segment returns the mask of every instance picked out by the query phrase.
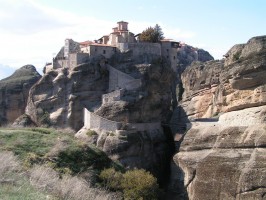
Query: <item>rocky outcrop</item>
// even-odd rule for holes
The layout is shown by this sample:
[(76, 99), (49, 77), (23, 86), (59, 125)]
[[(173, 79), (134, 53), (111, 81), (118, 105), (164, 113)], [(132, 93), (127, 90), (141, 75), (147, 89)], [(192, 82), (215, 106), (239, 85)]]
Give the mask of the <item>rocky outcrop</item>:
[(181, 114), (179, 120), (187, 119), (187, 126), (189, 129), (181, 140), (181, 145), (178, 153), (173, 157), (176, 164), (173, 168), (173, 173), (171, 185), (176, 188), (177, 194), (183, 198), (196, 199), (264, 199), (266, 192), (265, 172), (266, 168), (266, 158), (265, 154), (266, 140), (266, 96), (265, 94), (266, 82), (264, 78), (266, 74), (266, 36), (251, 38), (246, 44), (236, 45), (226, 54), (226, 59), (220, 61), (196, 62), (186, 69), (182, 76), (182, 80), (184, 87), (184, 92), (180, 106)]
[[(165, 122), (171, 105), (171, 92), (170, 87), (174, 76), (172, 70), (164, 61), (157, 57), (150, 55), (146, 55), (145, 58), (137, 57), (131, 57), (128, 51), (124, 56), (118, 54), (115, 63), (110, 63), (116, 67), (108, 66), (109, 70), (109, 91), (104, 94), (101, 106), (96, 109), (94, 113), (85, 111), (85, 119), (90, 121), (84, 125), (86, 126), (76, 134), (76, 137), (86, 140), (93, 143), (104, 151), (112, 159), (117, 160), (127, 168), (143, 168), (150, 171), (158, 177), (159, 181), (163, 184), (169, 171), (168, 166), (171, 154), (170, 142), (169, 139), (171, 133), (166, 133), (161, 126), (161, 122)], [(116, 90), (112, 92), (113, 86), (116, 82)], [(91, 131), (98, 133), (91, 135)], [(120, 74), (116, 78), (116, 72)], [(120, 82), (125, 83), (127, 84), (120, 84)], [(141, 83), (140, 85), (134, 83)], [(145, 59), (147, 63), (142, 59)]]
[(204, 62), (209, 61), (214, 59), (208, 52), (202, 49), (196, 49), (196, 48), (189, 45), (182, 45), (181, 48), (178, 49), (177, 56), (177, 65), (178, 73), (180, 76), (183, 72), (192, 62), (197, 61)]
[(266, 36), (251, 38), (246, 45), (235, 45), (227, 54), (227, 58), (223, 61), (210, 61), (206, 63), (196, 62), (186, 69), (182, 75), (182, 81), (184, 89), (181, 105), (189, 118), (197, 118), (212, 117), (220, 113), (232, 111), (266, 104), (266, 82), (265, 78), (266, 72)]
[(27, 104), (27, 100), (29, 91), (32, 86), (41, 78), (41, 75), (37, 72), (35, 67), (31, 65), (26, 65), (15, 71), (12, 75), (4, 79), (0, 80), (0, 125), (2, 124), (11, 123), (17, 118), (24, 113), (25, 108)]
[(108, 72), (104, 63), (105, 59), (103, 56), (99, 56), (86, 63), (76, 66), (74, 69), (70, 70), (66, 68), (60, 68), (56, 70), (52, 70), (44, 74), (40, 81), (32, 87), (29, 93), (29, 97), (26, 109), (26, 114), (31, 117), (34, 122), (39, 125), (45, 125), (61, 127), (69, 127), (75, 130), (80, 129), (83, 125), (83, 111), (84, 107), (91, 109), (98, 105), (101, 101), (102, 94), (106, 93), (108, 86)]
[(174, 160), (177, 164), (183, 173), (184, 180), (184, 185), (188, 194), (189, 199), (264, 199), (266, 192), (266, 179), (265, 175), (266, 167), (266, 127), (265, 122), (266, 106), (259, 106), (261, 107), (249, 108), (243, 110), (226, 113), (221, 116), (218, 122), (210, 122), (206, 121), (196, 122), (192, 122), (192, 127), (187, 133), (181, 145), (180, 152), (174, 156)]

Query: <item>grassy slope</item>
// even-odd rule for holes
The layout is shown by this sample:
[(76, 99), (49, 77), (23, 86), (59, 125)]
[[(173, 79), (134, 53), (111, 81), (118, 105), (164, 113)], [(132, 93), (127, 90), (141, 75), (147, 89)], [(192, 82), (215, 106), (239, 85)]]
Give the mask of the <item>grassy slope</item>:
[[(41, 128), (15, 129), (0, 128), (0, 152), (11, 151), (18, 157), (24, 170), (30, 170), (35, 164), (52, 166), (57, 171), (63, 175), (65, 173), (75, 175), (92, 170), (98, 175), (102, 169), (110, 167), (120, 168), (120, 166), (110, 160), (107, 155), (93, 146), (90, 146), (78, 141), (70, 134), (49, 129)], [(46, 195), (42, 192), (38, 191), (31, 186), (26, 176), (16, 177), (16, 184), (0, 184), (0, 199), (46, 199)], [(14, 172), (10, 177), (15, 176)]]

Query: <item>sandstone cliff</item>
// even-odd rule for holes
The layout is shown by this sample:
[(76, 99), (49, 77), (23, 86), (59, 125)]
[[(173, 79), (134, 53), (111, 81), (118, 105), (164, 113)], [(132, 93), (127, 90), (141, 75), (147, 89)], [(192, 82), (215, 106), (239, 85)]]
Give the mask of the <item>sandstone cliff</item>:
[(247, 108), (250, 107), (264, 105), (266, 104), (266, 95), (265, 91), (266, 83), (265, 77), (266, 73), (266, 36), (251, 38), (247, 44), (237, 45), (226, 53), (227, 59), (219, 61), (212, 61), (204, 63), (198, 62), (194, 63), (183, 72), (182, 77), (184, 92), (181, 105), (189, 118), (201, 118), (214, 116), (220, 113)]
[[(167, 136), (161, 127), (161, 122), (165, 120), (170, 113), (171, 97), (171, 86), (174, 75), (169, 65), (158, 56), (150, 55), (143, 55), (135, 58), (130, 51), (125, 53), (118, 53), (109, 61), (102, 56), (94, 57), (87, 62), (71, 68), (62, 68), (51, 70), (44, 74), (40, 81), (31, 88), (26, 110), (26, 114), (30, 116), (34, 122), (40, 125), (48, 125), (62, 127), (69, 127), (75, 130), (79, 130), (84, 125), (84, 108), (91, 112), (96, 119), (92, 121), (91, 129), (98, 134), (89, 135), (85, 134), (91, 130), (80, 131), (82, 132), (76, 136), (93, 143), (103, 150), (112, 158), (119, 161), (125, 166), (131, 168), (135, 167), (148, 169), (157, 175), (161, 180), (165, 179), (163, 175), (168, 165), (170, 153)], [(109, 129), (108, 123), (119, 124), (123, 125), (116, 130)], [(154, 123), (156, 126), (149, 128), (152, 125), (144, 123)], [(141, 127), (137, 130), (135, 126)]]
[(180, 103), (180, 110), (182, 110), (179, 120), (186, 119), (190, 119), (191, 122), (186, 124), (189, 128), (182, 141), (179, 152), (173, 157), (177, 166), (173, 166), (172, 187), (176, 189), (183, 198), (196, 199), (264, 199), (266, 192), (265, 172), (266, 168), (265, 146), (266, 138), (266, 129), (265, 125), (266, 113), (265, 79), (266, 67), (266, 36), (251, 38), (246, 44), (236, 45), (230, 49), (226, 55), (226, 59), (219, 61), (211, 61), (203, 63), (198, 62), (194, 63), (183, 72), (182, 77), (184, 88), (183, 100)]
[(25, 108), (27, 103), (28, 94), (30, 89), (41, 77), (41, 76), (36, 70), (34, 66), (30, 65), (26, 65), (17, 70), (10, 76), (4, 79), (0, 80), (0, 125), (2, 124), (11, 123), (17, 118), (24, 113)]
[(101, 98), (108, 88), (108, 72), (105, 68), (104, 57), (100, 56), (93, 59), (90, 62), (82, 64), (70, 70), (66, 68), (61, 68), (54, 70), (52, 70), (44, 74), (40, 81), (32, 87), (29, 93), (29, 97), (26, 109), (26, 114), (31, 116), (32, 120), (39, 125), (45, 125), (60, 127), (69, 127), (78, 130), (83, 126), (83, 111), (84, 107), (88, 108), (92, 108), (101, 102)]

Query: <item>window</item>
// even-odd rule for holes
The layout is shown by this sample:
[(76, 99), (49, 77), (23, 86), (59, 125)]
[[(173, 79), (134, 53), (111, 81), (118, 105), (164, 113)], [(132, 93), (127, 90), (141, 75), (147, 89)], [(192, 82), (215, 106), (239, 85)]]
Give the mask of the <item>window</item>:
[(176, 57), (174, 55), (173, 59), (175, 60)]
[(106, 54), (106, 50), (103, 50), (103, 54)]
[(167, 52), (169, 52), (169, 49), (167, 49)]

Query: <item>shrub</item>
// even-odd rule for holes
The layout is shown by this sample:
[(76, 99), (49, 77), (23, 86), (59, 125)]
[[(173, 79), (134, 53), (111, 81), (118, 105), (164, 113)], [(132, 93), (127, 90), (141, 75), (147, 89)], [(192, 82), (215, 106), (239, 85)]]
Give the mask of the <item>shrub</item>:
[(93, 136), (98, 135), (96, 131), (92, 130), (88, 130), (86, 133), (86, 135), (90, 137)]
[(114, 190), (114, 191), (123, 189), (121, 187), (121, 181), (123, 177), (123, 174), (121, 172), (117, 171), (113, 168), (108, 168), (110, 169), (105, 169), (101, 172), (99, 176), (100, 178), (103, 182), (104, 186), (108, 189)]
[(157, 183), (157, 179), (148, 172), (142, 169), (136, 169), (128, 171), (123, 175), (122, 183), (122, 186), (125, 199), (137, 199), (150, 200), (157, 199), (159, 187)]
[(115, 136), (115, 133), (113, 132), (107, 132), (108, 136)]
[(33, 165), (38, 164), (42, 162), (42, 158), (38, 155), (34, 153), (30, 152), (29, 154), (28, 152), (24, 160), (24, 163), (23, 163), (26, 168), (32, 167)]
[(148, 172), (142, 169), (138, 169), (130, 170), (123, 174), (121, 172), (117, 171), (113, 168), (108, 168), (110, 169), (105, 169), (101, 172), (99, 177), (103, 182), (104, 186), (111, 190), (118, 191), (123, 191), (124, 197), (125, 199), (148, 200), (154, 200), (158, 198), (158, 195), (159, 187), (157, 183), (157, 179), (152, 175)]
[(241, 53), (241, 51), (238, 52), (233, 55), (233, 61), (235, 61), (239, 60)]
[(41, 116), (39, 121), (40, 121), (41, 124), (48, 127), (51, 126), (50, 114), (49, 114), (46, 110), (42, 116)]

